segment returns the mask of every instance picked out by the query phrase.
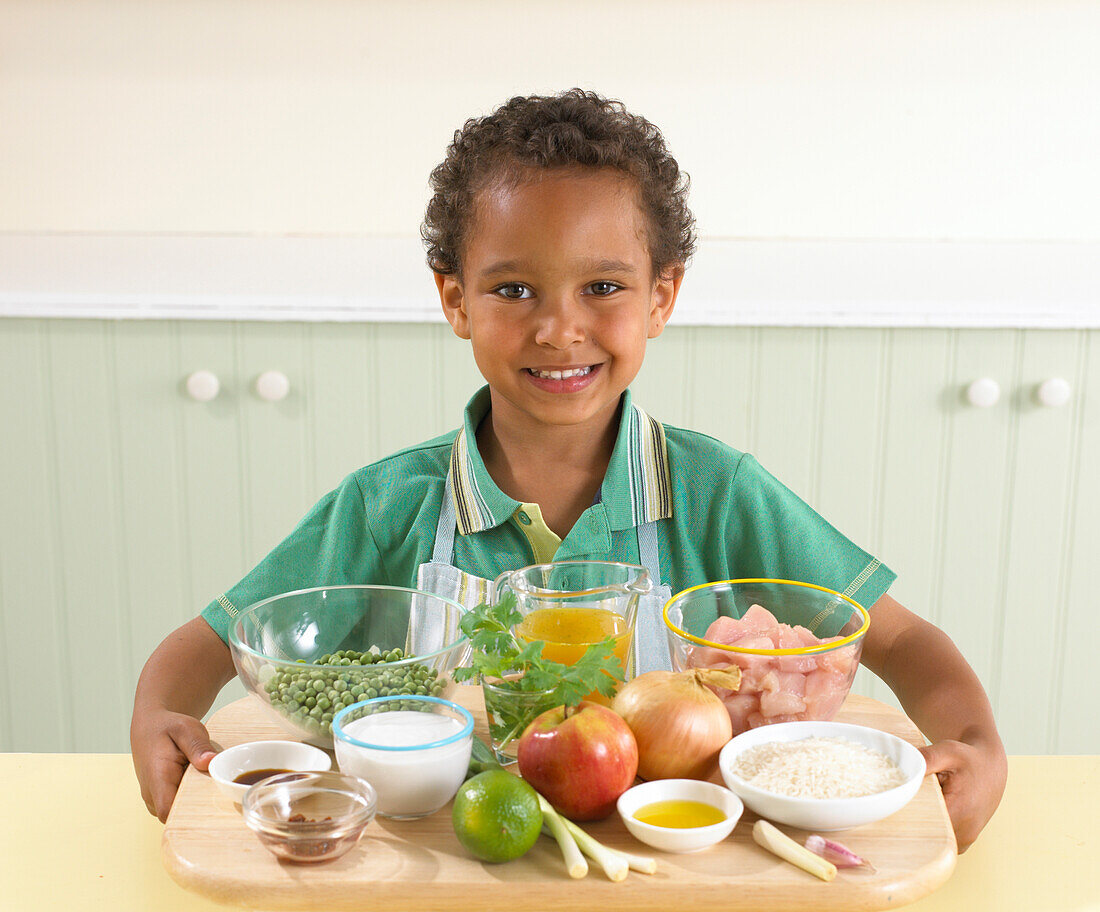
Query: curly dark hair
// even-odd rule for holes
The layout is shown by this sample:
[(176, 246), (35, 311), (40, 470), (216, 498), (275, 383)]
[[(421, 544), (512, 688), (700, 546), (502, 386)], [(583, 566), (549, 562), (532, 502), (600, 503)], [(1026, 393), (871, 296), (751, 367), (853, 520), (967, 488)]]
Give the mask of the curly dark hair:
[(426, 209), (421, 235), (427, 249), (427, 263), (435, 273), (462, 275), (462, 255), (479, 191), (495, 182), (518, 184), (532, 169), (579, 168), (614, 168), (634, 178), (649, 227), (648, 244), (654, 275), (663, 275), (673, 266), (688, 263), (696, 247), (695, 220), (686, 203), (690, 181), (669, 152), (660, 130), (644, 118), (630, 113), (620, 101), (605, 98), (595, 92), (574, 88), (552, 96), (515, 96), (486, 116), (469, 120), (455, 133), (444, 160), (431, 172), (430, 181), (434, 194)]

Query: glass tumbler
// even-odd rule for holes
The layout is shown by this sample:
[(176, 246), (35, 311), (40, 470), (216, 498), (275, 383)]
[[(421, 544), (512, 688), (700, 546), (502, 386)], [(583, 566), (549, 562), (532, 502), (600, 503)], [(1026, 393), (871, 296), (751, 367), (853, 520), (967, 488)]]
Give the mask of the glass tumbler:
[(493, 750), (498, 762), (505, 765), (516, 762), (519, 738), (528, 725), (541, 713), (558, 705), (550, 690), (523, 691), (519, 686), (520, 676), (503, 679), (481, 679), (486, 713)]

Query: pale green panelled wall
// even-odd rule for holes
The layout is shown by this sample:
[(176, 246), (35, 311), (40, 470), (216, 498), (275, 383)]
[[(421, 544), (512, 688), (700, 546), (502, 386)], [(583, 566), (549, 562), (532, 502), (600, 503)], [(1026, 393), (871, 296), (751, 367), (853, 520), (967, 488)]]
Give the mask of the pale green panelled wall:
[[(0, 319), (0, 466), (4, 478), (0, 503), (0, 750), (123, 751), (136, 677), (155, 644), (260, 559), (322, 493), (363, 463), (454, 426), (467, 397), (481, 382), (467, 348), (443, 325), (40, 320)], [(1100, 636), (1092, 582), (1100, 550), (1100, 332), (1031, 330), (672, 328), (652, 345), (634, 392), (650, 413), (667, 422), (697, 428), (750, 452), (852, 538), (880, 556), (900, 574), (892, 593), (949, 631), (989, 689), (1008, 748), (1013, 753), (1100, 753), (1092, 655)], [(182, 390), (185, 375), (204, 367), (220, 376), (223, 391), (212, 403), (193, 402)], [(292, 393), (280, 403), (263, 402), (251, 390), (255, 376), (272, 367), (289, 375)], [(1037, 384), (1056, 374), (1071, 382), (1074, 397), (1064, 408), (1042, 408), (1033, 397)], [(1004, 391), (1000, 403), (984, 410), (965, 403), (965, 385), (981, 375), (996, 378)], [(858, 690), (888, 700), (884, 685), (861, 671)], [(240, 694), (231, 684), (222, 701)]]

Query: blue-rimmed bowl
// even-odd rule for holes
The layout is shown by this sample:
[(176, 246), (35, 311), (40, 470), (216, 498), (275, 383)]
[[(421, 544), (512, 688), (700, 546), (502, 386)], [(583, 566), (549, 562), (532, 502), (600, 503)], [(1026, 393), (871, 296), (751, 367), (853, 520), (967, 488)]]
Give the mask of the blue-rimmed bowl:
[(740, 579), (709, 583), (682, 591), (665, 604), (664, 615), (673, 670), (736, 665), (742, 674), (739, 691), (717, 691), (729, 711), (734, 735), (768, 724), (801, 721), (828, 721), (840, 710), (857, 671), (870, 618), (865, 608), (848, 596), (820, 586), (797, 581), (770, 579)]
[[(319, 747), (332, 749), (331, 721), (339, 710), (361, 700), (400, 693), (447, 697), (455, 686), (451, 674), (468, 653), (469, 642), (458, 627), (465, 609), (453, 600), (419, 590), (390, 586), (350, 585), (299, 590), (268, 598), (245, 609), (229, 627), (229, 646), (239, 676), (248, 691), (261, 701), (290, 734)], [(370, 656), (367, 665), (356, 659), (340, 659), (347, 651)]]
[(338, 712), (332, 722), (336, 757), (341, 771), (362, 778), (373, 785), (378, 795), (378, 813), (382, 816), (401, 819), (419, 818), (434, 813), (452, 799), (465, 778), (471, 755), (474, 721), (470, 712), (458, 704), (432, 696), (414, 695), (376, 698), (352, 705)]

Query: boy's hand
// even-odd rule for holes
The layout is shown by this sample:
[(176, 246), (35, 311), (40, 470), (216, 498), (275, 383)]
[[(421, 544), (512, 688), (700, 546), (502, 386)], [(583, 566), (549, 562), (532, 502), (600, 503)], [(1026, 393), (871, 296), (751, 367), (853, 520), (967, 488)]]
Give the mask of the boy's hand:
[(204, 772), (217, 752), (206, 729), (198, 719), (180, 713), (162, 710), (139, 717), (136, 712), (131, 731), (131, 743), (134, 766), (146, 806), (162, 823), (166, 821), (184, 772), (189, 763)]
[(937, 773), (960, 853), (964, 852), (975, 840), (996, 809), (1001, 799), (1007, 779), (1007, 760), (1001, 745), (987, 749), (956, 740), (943, 740), (920, 749), (927, 763), (927, 773)]

